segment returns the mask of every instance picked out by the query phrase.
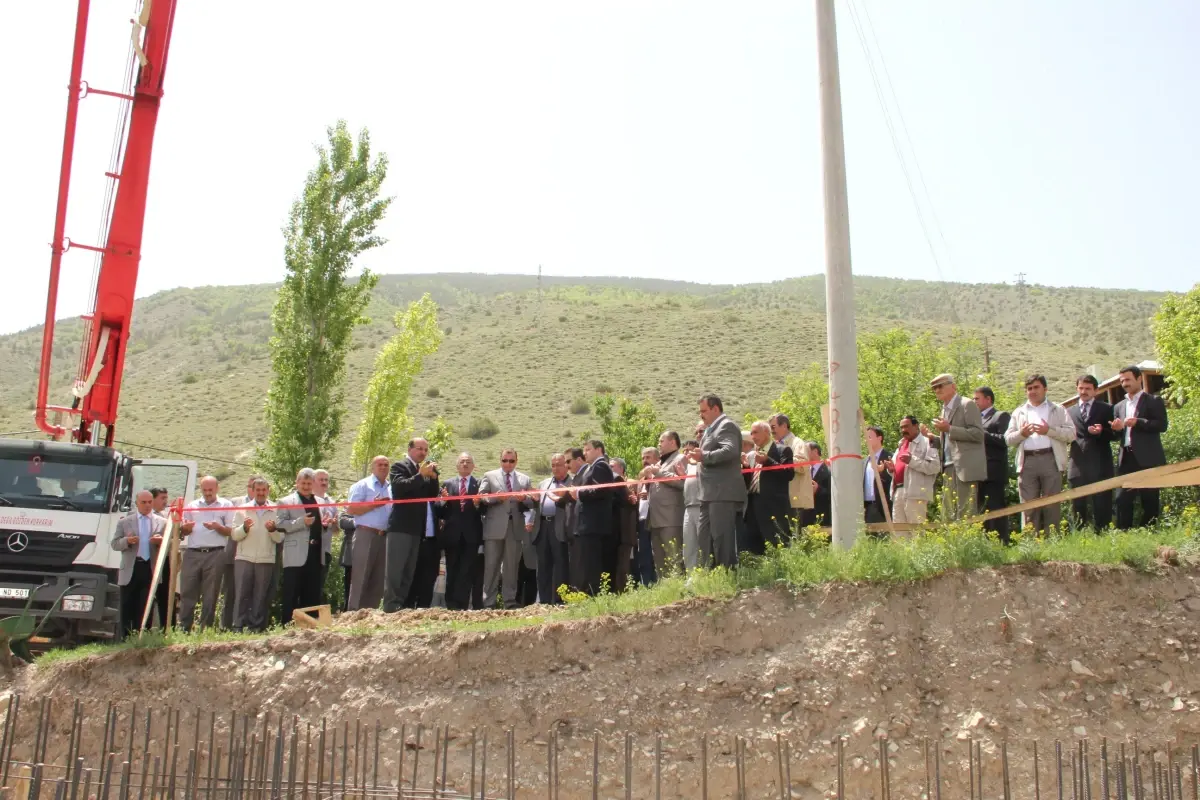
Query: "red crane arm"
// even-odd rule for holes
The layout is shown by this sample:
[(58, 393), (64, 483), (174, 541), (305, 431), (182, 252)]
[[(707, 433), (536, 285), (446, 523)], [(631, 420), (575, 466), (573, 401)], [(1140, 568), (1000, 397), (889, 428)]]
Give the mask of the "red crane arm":
[[(47, 410), (79, 414), (79, 425), (74, 437), (79, 441), (92, 440), (95, 423), (105, 426), (105, 444), (112, 444), (139, 265), (153, 141), (177, 0), (145, 0), (137, 23), (144, 27), (139, 46), (138, 27), (134, 29), (133, 42), (138, 65), (131, 94), (91, 89), (80, 80), (90, 0), (79, 0), (55, 227), (35, 419), (40, 429), (58, 437), (65, 433), (64, 427), (48, 422)], [(107, 174), (117, 184), (106, 241), (98, 246), (72, 244), (64, 235), (78, 101), (90, 94), (114, 96), (130, 104), (126, 141), (118, 173)], [(77, 402), (70, 408), (47, 405), (57, 293), (62, 256), (71, 246), (101, 253), (92, 312), (87, 317), (83, 369), (76, 383)]]

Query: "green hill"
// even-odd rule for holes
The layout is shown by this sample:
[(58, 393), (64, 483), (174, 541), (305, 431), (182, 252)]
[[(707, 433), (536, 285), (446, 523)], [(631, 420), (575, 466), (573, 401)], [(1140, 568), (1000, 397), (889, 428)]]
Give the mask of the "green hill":
[[(337, 478), (350, 479), (349, 452), (374, 354), (393, 333), (392, 314), (428, 291), (440, 305), (446, 337), (439, 353), (427, 360), (410, 410), (420, 428), (442, 413), (456, 429), (458, 446), (472, 451), (481, 467), (494, 468), (501, 446), (516, 445), (524, 466), (598, 428), (591, 415), (571, 413), (572, 400), (606, 390), (653, 400), (668, 423), (687, 431), (695, 422), (695, 399), (703, 390), (720, 393), (733, 417), (766, 410), (782, 388), (784, 375), (825, 359), (824, 278), (817, 276), (735, 287), (624, 278), (543, 278), (539, 293), (537, 277), (443, 274), (382, 277), (369, 310), (372, 322), (357, 332), (348, 370), (349, 413), (338, 451), (328, 466)], [(262, 406), (269, 380), (267, 353), (272, 285), (170, 290), (137, 302), (117, 439), (233, 461), (245, 461), (263, 435)], [(1050, 378), (1052, 397), (1070, 395), (1075, 374), (1094, 364), (1104, 379), (1124, 363), (1152, 357), (1153, 343), (1148, 321), (1163, 295), (1147, 292), (1029, 286), (953, 284), (861, 277), (854, 282), (859, 331), (899, 326), (944, 338), (957, 326), (986, 338), (994, 367), (1001, 375), (1040, 370)], [(30, 430), (42, 330), (38, 328), (0, 337), (0, 432)], [(53, 401), (64, 401), (78, 358), (81, 324), (76, 320), (57, 326)], [(500, 427), (497, 436), (476, 442), (464, 436), (473, 419), (487, 417)], [(249, 469), (209, 460), (204, 468), (240, 482)]]

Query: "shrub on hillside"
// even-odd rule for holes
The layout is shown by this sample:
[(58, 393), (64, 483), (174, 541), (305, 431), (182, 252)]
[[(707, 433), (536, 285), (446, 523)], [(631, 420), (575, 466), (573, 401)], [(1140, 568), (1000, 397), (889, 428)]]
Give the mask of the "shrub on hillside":
[(440, 389), (437, 387), (431, 387), (426, 390), (426, 395), (431, 398), (436, 398), (440, 396)]
[(499, 428), (497, 424), (488, 418), (484, 417), (480, 417), (472, 421), (467, 428), (467, 437), (476, 440), (488, 439), (498, 434)]
[(590, 405), (588, 401), (585, 397), (579, 396), (571, 401), (569, 409), (571, 414), (586, 414), (590, 412)]

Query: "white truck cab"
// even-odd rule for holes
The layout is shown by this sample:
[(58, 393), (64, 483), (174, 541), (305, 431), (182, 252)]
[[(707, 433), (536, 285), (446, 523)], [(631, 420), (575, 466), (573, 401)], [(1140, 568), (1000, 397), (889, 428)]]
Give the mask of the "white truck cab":
[(63, 595), (61, 607), (52, 614), (39, 635), (49, 640), (48, 646), (68, 646), (91, 641), (116, 639), (119, 632), (119, 592), (117, 580), (121, 554), (111, 544), (118, 520), (130, 511), (132, 498), (138, 490), (165, 487), (171, 499), (192, 499), (198, 466), (194, 461), (135, 460), (109, 447), (47, 441), (0, 439), (0, 617), (19, 615), (33, 595), (32, 612), (41, 616)]

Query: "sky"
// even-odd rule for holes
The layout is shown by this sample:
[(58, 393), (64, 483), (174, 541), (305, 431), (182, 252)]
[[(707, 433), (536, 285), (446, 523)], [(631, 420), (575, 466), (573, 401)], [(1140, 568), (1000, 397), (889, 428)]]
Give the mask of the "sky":
[[(602, 3), (523, 0), (179, 1), (154, 149), (138, 296), (180, 286), (270, 282), (284, 275), (282, 226), (329, 124), (340, 118), (370, 130), (372, 146), (390, 159), (385, 191), (396, 198), (379, 230), (389, 243), (359, 259), (377, 273), (467, 272), (634, 276), (716, 283), (760, 282), (824, 271), (821, 150), (814, 6), (811, 1), (608, 0)], [(1200, 5), (1192, 0), (965, 3), (948, 0), (837, 0), (853, 268), (856, 274), (965, 282), (1013, 282), (1163, 290), (1187, 290), (1200, 277), (1200, 151), (1197, 147)], [(0, 73), (5, 79), (6, 188), (0, 195), (0, 234), (7, 303), (0, 334), (36, 325), (43, 319), (75, 13), (73, 0), (6, 3), (0, 33)], [(118, 102), (95, 94), (82, 102), (66, 236), (77, 242), (96, 244)], [(119, 90), (127, 61), (133, 0), (93, 0), (84, 78), (95, 88)], [(86, 312), (94, 258), (80, 249), (66, 254), (58, 317)]]

